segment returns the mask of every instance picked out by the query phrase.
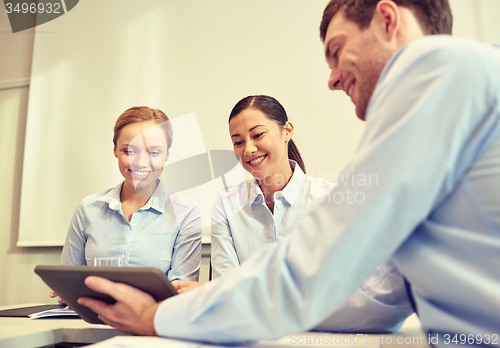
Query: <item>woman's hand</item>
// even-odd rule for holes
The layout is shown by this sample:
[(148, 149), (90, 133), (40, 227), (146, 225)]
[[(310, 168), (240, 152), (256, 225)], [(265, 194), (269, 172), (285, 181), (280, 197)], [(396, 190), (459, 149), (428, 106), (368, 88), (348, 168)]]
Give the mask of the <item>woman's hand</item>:
[(179, 294), (181, 294), (189, 291), (202, 286), (204, 284), (194, 281), (184, 281), (180, 280), (178, 281), (174, 281), (172, 284)]
[[(58, 297), (58, 294), (53, 291), (48, 295), (52, 298), (54, 298)], [(59, 303), (64, 304), (65, 304), (64, 300), (61, 298), (58, 299)]]

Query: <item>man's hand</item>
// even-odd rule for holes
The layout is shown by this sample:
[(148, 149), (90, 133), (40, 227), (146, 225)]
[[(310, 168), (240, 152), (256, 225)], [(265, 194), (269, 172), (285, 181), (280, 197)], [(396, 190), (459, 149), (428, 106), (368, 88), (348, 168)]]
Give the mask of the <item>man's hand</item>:
[(115, 304), (107, 304), (101, 301), (95, 299), (82, 297), (78, 299), (78, 303), (88, 307), (97, 314), (99, 318), (105, 323), (114, 327), (122, 332), (143, 335), (157, 336), (154, 327), (154, 315), (159, 304), (155, 301), (153, 297), (142, 291), (128, 285), (114, 282), (97, 276), (90, 276), (85, 279), (85, 284), (92, 290), (111, 296), (117, 301)]
[(181, 294), (189, 291), (202, 286), (204, 284), (194, 281), (176, 281), (172, 283), (173, 287), (177, 290), (179, 294)]

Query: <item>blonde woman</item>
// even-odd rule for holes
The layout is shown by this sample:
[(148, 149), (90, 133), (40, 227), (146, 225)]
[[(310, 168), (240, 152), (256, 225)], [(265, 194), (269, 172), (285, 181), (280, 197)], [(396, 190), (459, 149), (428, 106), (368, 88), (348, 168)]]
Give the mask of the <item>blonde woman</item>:
[(125, 180), (109, 190), (88, 196), (81, 201), (72, 219), (61, 257), (61, 265), (93, 265), (95, 257), (119, 257), (124, 259), (124, 266), (156, 267), (165, 272), (171, 281), (182, 280), (198, 280), (201, 255), (201, 222), (200, 213), (195, 202), (176, 194), (168, 193), (160, 179), (164, 164), (168, 159), (173, 137), (171, 124), (168, 118), (162, 111), (144, 107), (132, 107), (119, 116), (114, 127), (113, 152), (118, 161), (118, 167)]

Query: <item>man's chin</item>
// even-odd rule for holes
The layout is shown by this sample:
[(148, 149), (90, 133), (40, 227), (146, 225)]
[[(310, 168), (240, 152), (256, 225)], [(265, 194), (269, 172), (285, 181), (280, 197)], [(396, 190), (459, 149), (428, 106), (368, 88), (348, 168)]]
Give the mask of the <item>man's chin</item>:
[(366, 109), (367, 108), (363, 108), (356, 106), (356, 109), (355, 109), (357, 117), (362, 121), (365, 121)]

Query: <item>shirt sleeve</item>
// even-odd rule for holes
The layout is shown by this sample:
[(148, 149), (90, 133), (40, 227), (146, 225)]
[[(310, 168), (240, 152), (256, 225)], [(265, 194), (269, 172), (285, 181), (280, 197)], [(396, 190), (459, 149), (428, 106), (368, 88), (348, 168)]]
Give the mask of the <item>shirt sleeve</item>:
[(366, 130), (355, 156), (342, 173), (345, 177), (351, 173), (373, 179), (370, 185), (360, 186), (350, 180), (334, 188), (329, 197), (303, 219), (292, 234), (273, 246), (257, 253), (237, 269), (208, 285), (165, 301), (159, 306), (155, 316), (155, 328), (158, 335), (221, 342), (266, 339), (276, 339), (291, 333), (312, 328), (330, 316), (382, 264), (391, 257), (412, 233), (453, 190), (457, 182), (467, 170), (483, 144), (484, 134), (492, 128), (487, 116), (493, 92), (481, 60), (471, 47), (462, 47), (462, 41), (436, 39), (420, 39), (398, 53), (387, 65), (368, 105)]
[(390, 259), (389, 261), (378, 267), (375, 273), (368, 278), (348, 299), (344, 304), (329, 317), (320, 324), (313, 328), (314, 331), (343, 332), (388, 332), (397, 331), (402, 325), (407, 317), (413, 313), (413, 309), (408, 299), (408, 295), (403, 277)]
[(214, 203), (212, 211), (211, 242), (211, 253), (212, 275), (212, 279), (216, 279), (220, 277), (224, 274), (240, 265), (239, 259), (237, 255), (227, 213), (221, 195), (225, 194), (225, 190), (224, 193), (219, 193)]
[(199, 270), (201, 263), (201, 214), (199, 209), (195, 202), (191, 202), (187, 207), (184, 217), (181, 221), (179, 231), (175, 241), (171, 264), (171, 268), (168, 272), (168, 277), (170, 281), (183, 280), (198, 281)]
[(60, 264), (63, 265), (86, 265), (85, 252), (86, 239), (85, 234), (85, 215), (83, 202), (82, 200), (76, 209), (71, 221), (61, 255)]

